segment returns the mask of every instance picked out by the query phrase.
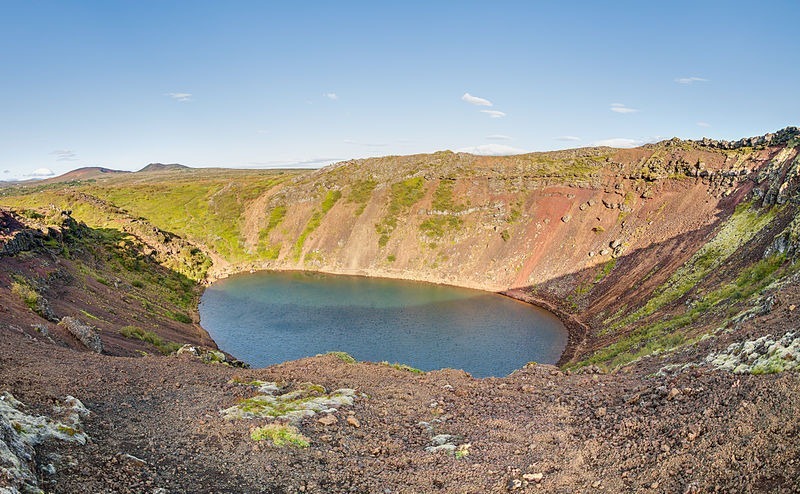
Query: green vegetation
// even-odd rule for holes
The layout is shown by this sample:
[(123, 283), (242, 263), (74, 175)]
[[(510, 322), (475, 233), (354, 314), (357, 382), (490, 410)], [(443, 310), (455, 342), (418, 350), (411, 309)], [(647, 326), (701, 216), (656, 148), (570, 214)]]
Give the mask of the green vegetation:
[(380, 364), (402, 371), (410, 372), (417, 374), (424, 374), (425, 372), (417, 368), (415, 368), (405, 364), (395, 363), (389, 363), (388, 361), (384, 361)]
[(348, 202), (355, 203), (359, 205), (355, 212), (355, 216), (360, 216), (363, 212), (377, 184), (376, 180), (367, 180), (363, 181), (357, 181), (351, 186), (350, 193), (348, 197)]
[(352, 356), (345, 352), (341, 351), (332, 351), (325, 354), (334, 356), (343, 362), (349, 364), (353, 364), (357, 362)]
[(153, 345), (163, 354), (169, 354), (178, 350), (182, 346), (178, 343), (165, 341), (159, 336), (153, 332), (144, 330), (138, 327), (129, 325), (121, 328), (120, 332), (125, 338), (135, 339), (149, 343)]
[(391, 255), (388, 255), (386, 259), (387, 259), (388, 262), (392, 263), (396, 261), (396, 256), (393, 254), (389, 254)]
[(316, 230), (324, 217), (328, 212), (342, 196), (341, 190), (330, 190), (326, 195), (321, 204), (320, 209), (314, 212), (308, 221), (303, 231), (297, 239), (293, 248), (293, 257), (295, 261), (299, 260), (301, 255), (304, 244), (308, 236)]
[(510, 234), (506, 228), (505, 230), (501, 231), (500, 235), (503, 241), (506, 242), (510, 239)]
[(749, 204), (741, 204), (724, 224), (715, 237), (708, 242), (683, 266), (674, 272), (667, 282), (659, 288), (644, 306), (623, 319), (611, 325), (608, 329), (612, 331), (629, 325), (654, 313), (661, 308), (686, 294), (731, 256), (741, 246), (747, 242), (766, 226), (777, 215), (777, 210), (773, 208), (763, 211), (754, 208)]
[(12, 275), (12, 279), (13, 279), (11, 287), (12, 293), (18, 295), (27, 306), (33, 311), (38, 313), (39, 308), (40, 296), (28, 280), (21, 276), (16, 275)]
[(305, 436), (294, 426), (281, 424), (268, 424), (264, 426), (252, 429), (251, 434), (251, 439), (255, 441), (270, 440), (277, 447), (281, 447), (288, 445), (300, 448), (307, 448), (310, 444), (310, 439)]
[(266, 228), (261, 232), (266, 236), (274, 229), (281, 224), (285, 217), (288, 208), (284, 205), (278, 205), (271, 210), (268, 218), (268, 222)]
[(432, 208), (438, 214), (427, 219), (420, 224), (420, 229), (428, 238), (437, 239), (443, 237), (447, 232), (459, 228), (463, 223), (462, 219), (454, 214), (464, 210), (464, 205), (456, 204), (453, 198), (453, 193), (454, 181), (450, 180), (442, 180), (434, 193)]
[(456, 229), (462, 225), (463, 221), (458, 217), (450, 215), (443, 215), (441, 216), (436, 216), (426, 219), (420, 224), (419, 228), (422, 233), (431, 238), (436, 239), (443, 237), (448, 231)]
[(726, 319), (736, 314), (734, 304), (746, 301), (786, 273), (781, 273), (786, 258), (782, 255), (776, 255), (761, 260), (741, 272), (734, 281), (705, 294), (691, 305), (684, 313), (673, 318), (654, 322), (637, 329), (629, 335), (596, 352), (578, 365), (586, 365), (596, 364), (612, 369), (629, 363), (643, 356), (655, 354), (678, 347), (690, 340), (690, 334), (681, 330), (699, 321), (715, 310), (724, 310), (721, 316)]
[(600, 271), (596, 275), (593, 282), (598, 282), (608, 276), (615, 267), (617, 263), (617, 258), (612, 258), (604, 264)]
[(382, 247), (388, 243), (389, 237), (397, 226), (398, 216), (407, 210), (414, 204), (422, 198), (424, 191), (424, 179), (421, 177), (414, 177), (392, 184), (390, 200), (387, 212), (381, 222), (375, 225), (376, 231), (379, 235), (379, 245)]

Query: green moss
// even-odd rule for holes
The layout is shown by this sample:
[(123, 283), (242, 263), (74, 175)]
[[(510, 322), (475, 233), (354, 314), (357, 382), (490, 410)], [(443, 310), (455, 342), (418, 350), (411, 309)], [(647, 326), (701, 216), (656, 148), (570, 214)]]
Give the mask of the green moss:
[(149, 343), (155, 346), (162, 354), (168, 354), (177, 351), (181, 346), (180, 344), (173, 342), (165, 341), (159, 336), (153, 332), (144, 330), (138, 327), (129, 325), (121, 328), (120, 332), (125, 338), (135, 339)]
[(343, 362), (349, 364), (353, 364), (357, 362), (352, 356), (345, 352), (341, 351), (332, 351), (325, 354), (334, 356)]
[(67, 426), (62, 424), (58, 424), (57, 429), (58, 431), (71, 437), (74, 436), (80, 432), (80, 431), (72, 427)]
[(251, 439), (255, 441), (271, 440), (274, 445), (278, 447), (282, 447), (288, 445), (300, 448), (307, 448), (310, 444), (310, 439), (300, 433), (296, 427), (290, 425), (276, 424), (268, 424), (264, 426), (255, 428), (251, 432)]

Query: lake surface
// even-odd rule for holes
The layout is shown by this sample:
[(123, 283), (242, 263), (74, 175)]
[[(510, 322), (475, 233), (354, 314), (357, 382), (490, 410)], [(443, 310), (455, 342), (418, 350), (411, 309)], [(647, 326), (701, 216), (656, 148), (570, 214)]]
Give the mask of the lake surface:
[(260, 367), (333, 351), (345, 351), (358, 360), (406, 364), (426, 371), (443, 368), (463, 369), (476, 377), (504, 376), (530, 362), (555, 363), (567, 344), (567, 333), (561, 322), (552, 314), (542, 309), (492, 293), (432, 284), (383, 279), (298, 272), (260, 272), (234, 276), (217, 282), (207, 288), (201, 299), (199, 310), (202, 325), (222, 349), (256, 367)]

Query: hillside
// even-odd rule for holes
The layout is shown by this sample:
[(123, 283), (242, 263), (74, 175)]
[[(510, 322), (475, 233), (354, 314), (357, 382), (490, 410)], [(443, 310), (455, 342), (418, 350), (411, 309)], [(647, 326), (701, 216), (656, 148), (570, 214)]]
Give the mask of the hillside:
[[(104, 490), (130, 475), (129, 491), (138, 493), (155, 486), (185, 491), (200, 481), (218, 490), (373, 492), (388, 485), (400, 491), (482, 492), (544, 488), (550, 491), (649, 489), (662, 492), (793, 491), (800, 476), (796, 425), (800, 350), (798, 269), (800, 130), (791, 128), (734, 142), (670, 140), (633, 149), (590, 148), (504, 157), (482, 157), (453, 152), (347, 161), (314, 172), (161, 168), (61, 182), (0, 188), (3, 224), (0, 287), (3, 314), (0, 379), (16, 397), (47, 414), (46, 404), (71, 393), (97, 414), (84, 423), (95, 443), (72, 454), (86, 467), (68, 466), (53, 477), (65, 491)], [(254, 371), (205, 365), (187, 356), (127, 358), (139, 351), (155, 355), (184, 343), (215, 347), (193, 320), (198, 284), (250, 269), (297, 269), (421, 280), (498, 291), (554, 310), (570, 329), (570, 343), (559, 366), (528, 366), (503, 379), (477, 380), (452, 369), (419, 374), (370, 363), (347, 363), (328, 355)], [(253, 380), (279, 383), (275, 392), (331, 400), (340, 387), (366, 394), (338, 405), (332, 419), (314, 415), (292, 422), (311, 444), (309, 448), (276, 448), (247, 438), (262, 420), (223, 420), (219, 411), (254, 398)], [(95, 328), (106, 356), (74, 351), (87, 347), (55, 323), (68, 315)], [(117, 371), (104, 382), (95, 379), (111, 366)], [(140, 464), (120, 457), (121, 451), (142, 459)], [(35, 463), (39, 469), (50, 449), (43, 449)], [(145, 424), (133, 418), (143, 414), (153, 418)]]

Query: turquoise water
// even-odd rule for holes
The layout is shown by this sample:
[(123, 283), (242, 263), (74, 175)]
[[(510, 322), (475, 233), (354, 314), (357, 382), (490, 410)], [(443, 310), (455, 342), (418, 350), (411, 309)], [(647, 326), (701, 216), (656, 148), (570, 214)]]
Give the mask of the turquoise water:
[(547, 311), (492, 293), (417, 282), (299, 272), (262, 272), (234, 276), (217, 282), (206, 289), (199, 306), (201, 323), (222, 349), (256, 367), (260, 367), (332, 351), (345, 351), (358, 360), (402, 363), (424, 370), (447, 368), (463, 369), (476, 377), (504, 376), (528, 362), (555, 363), (565, 348), (567, 333), (560, 321)]

